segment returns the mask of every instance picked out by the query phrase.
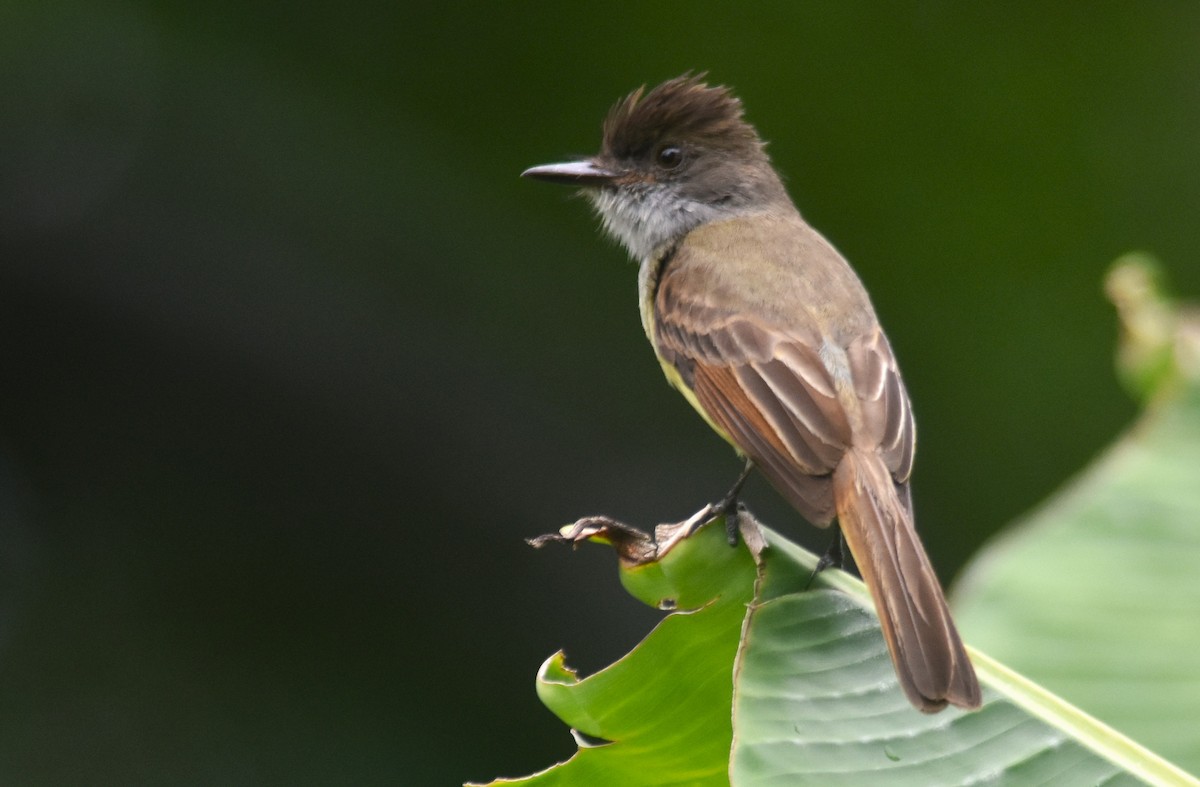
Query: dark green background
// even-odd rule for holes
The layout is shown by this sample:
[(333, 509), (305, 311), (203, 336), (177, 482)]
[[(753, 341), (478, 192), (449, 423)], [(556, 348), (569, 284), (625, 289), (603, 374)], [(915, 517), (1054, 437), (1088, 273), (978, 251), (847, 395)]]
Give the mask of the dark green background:
[[(617, 589), (610, 557), (599, 550), (532, 552), (521, 539), (598, 511), (643, 524), (682, 517), (725, 490), (739, 465), (661, 378), (636, 318), (634, 270), (577, 199), (516, 177), (524, 167), (594, 150), (604, 110), (628, 89), (697, 68), (738, 89), (802, 210), (855, 264), (871, 291), (903, 366), (921, 428), (915, 488), (919, 521), (935, 563), (948, 580), (991, 533), (1056, 487), (1129, 422), (1134, 410), (1110, 372), (1115, 319), (1099, 284), (1111, 259), (1135, 247), (1161, 255), (1182, 292), (1200, 292), (1200, 5), (1184, 4), (805, 3), (769, 8), (701, 3), (566, 8), (548, 4), (7, 2), (0, 9), (0, 782), (28, 784), (444, 784), (536, 770), (574, 750), (569, 734), (535, 700), (532, 675), (543, 658), (562, 645), (575, 664), (592, 669), (631, 646), (655, 617)], [(764, 519), (820, 547), (824, 542), (756, 481), (747, 499)]]

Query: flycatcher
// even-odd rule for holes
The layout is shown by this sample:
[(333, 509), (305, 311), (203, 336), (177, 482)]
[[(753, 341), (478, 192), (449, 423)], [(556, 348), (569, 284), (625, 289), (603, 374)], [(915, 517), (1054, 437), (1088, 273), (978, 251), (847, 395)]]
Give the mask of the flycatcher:
[(756, 130), (744, 120), (741, 102), (726, 88), (704, 85), (701, 76), (684, 75), (646, 91), (642, 87), (615, 105), (604, 122), (602, 151), (590, 159), (530, 168), (523, 176), (581, 187), (601, 217), (605, 228), (641, 263), (638, 280), (643, 326), (668, 379), (717, 432), (753, 463), (808, 521), (826, 528), (835, 518), (873, 596), (898, 679), (913, 706), (934, 713), (949, 704), (971, 709), (981, 705), (980, 686), (953, 622), (940, 585), (915, 531), (909, 484), (916, 434), (909, 399), (893, 354), (862, 283), (835, 248), (801, 218), (772, 165)]

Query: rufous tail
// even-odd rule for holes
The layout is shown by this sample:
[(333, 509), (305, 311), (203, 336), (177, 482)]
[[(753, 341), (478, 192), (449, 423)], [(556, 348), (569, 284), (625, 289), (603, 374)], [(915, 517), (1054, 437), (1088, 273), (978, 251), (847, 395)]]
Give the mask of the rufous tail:
[(880, 456), (872, 452), (853, 449), (844, 456), (833, 475), (834, 494), (838, 520), (845, 539), (874, 600), (888, 648), (902, 688), (913, 705), (923, 712), (934, 713), (950, 704), (971, 710), (981, 705), (980, 686), (949, 611), (943, 591), (915, 531), (910, 506), (902, 496)]

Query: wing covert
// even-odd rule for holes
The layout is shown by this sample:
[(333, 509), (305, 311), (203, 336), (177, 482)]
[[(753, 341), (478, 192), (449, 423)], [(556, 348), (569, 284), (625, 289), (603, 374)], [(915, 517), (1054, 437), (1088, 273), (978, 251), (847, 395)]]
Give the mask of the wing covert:
[(850, 376), (860, 407), (860, 422), (854, 428), (838, 395), (837, 384), (820, 356), (822, 338), (810, 329), (768, 324), (745, 310), (736, 314), (720, 307), (703, 281), (690, 281), (686, 270), (672, 265), (659, 280), (654, 302), (654, 342), (661, 359), (675, 368), (709, 418), (727, 433), (738, 449), (755, 461), (773, 484), (812, 522), (825, 525), (834, 517), (829, 477), (850, 445), (876, 444), (896, 482), (905, 483), (911, 471), (915, 435), (908, 398), (886, 339), (878, 329), (845, 348)]

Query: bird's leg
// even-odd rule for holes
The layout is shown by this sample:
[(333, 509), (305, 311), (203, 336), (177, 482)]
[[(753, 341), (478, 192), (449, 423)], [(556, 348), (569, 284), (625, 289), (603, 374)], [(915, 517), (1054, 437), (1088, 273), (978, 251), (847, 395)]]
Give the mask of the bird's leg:
[(753, 460), (747, 458), (743, 469), (735, 482), (718, 506), (722, 513), (727, 514), (737, 508), (738, 500), (741, 491), (754, 468)]
[(738, 500), (741, 490), (754, 468), (753, 461), (747, 458), (744, 468), (733, 485), (723, 498), (717, 503), (708, 505), (703, 509), (696, 526), (709, 523), (720, 517), (724, 517), (728, 541), (731, 546), (736, 546), (738, 541), (738, 530), (740, 510), (741, 507)]
[(835, 523), (835, 534), (832, 542), (819, 560), (804, 589), (807, 590), (820, 572), (831, 566), (841, 569), (844, 565), (844, 538), (839, 524)]
[(744, 504), (740, 502), (735, 502), (735, 509), (732, 514), (726, 514), (725, 520), (727, 541), (731, 547), (737, 547), (741, 522), (741, 518), (748, 510)]

